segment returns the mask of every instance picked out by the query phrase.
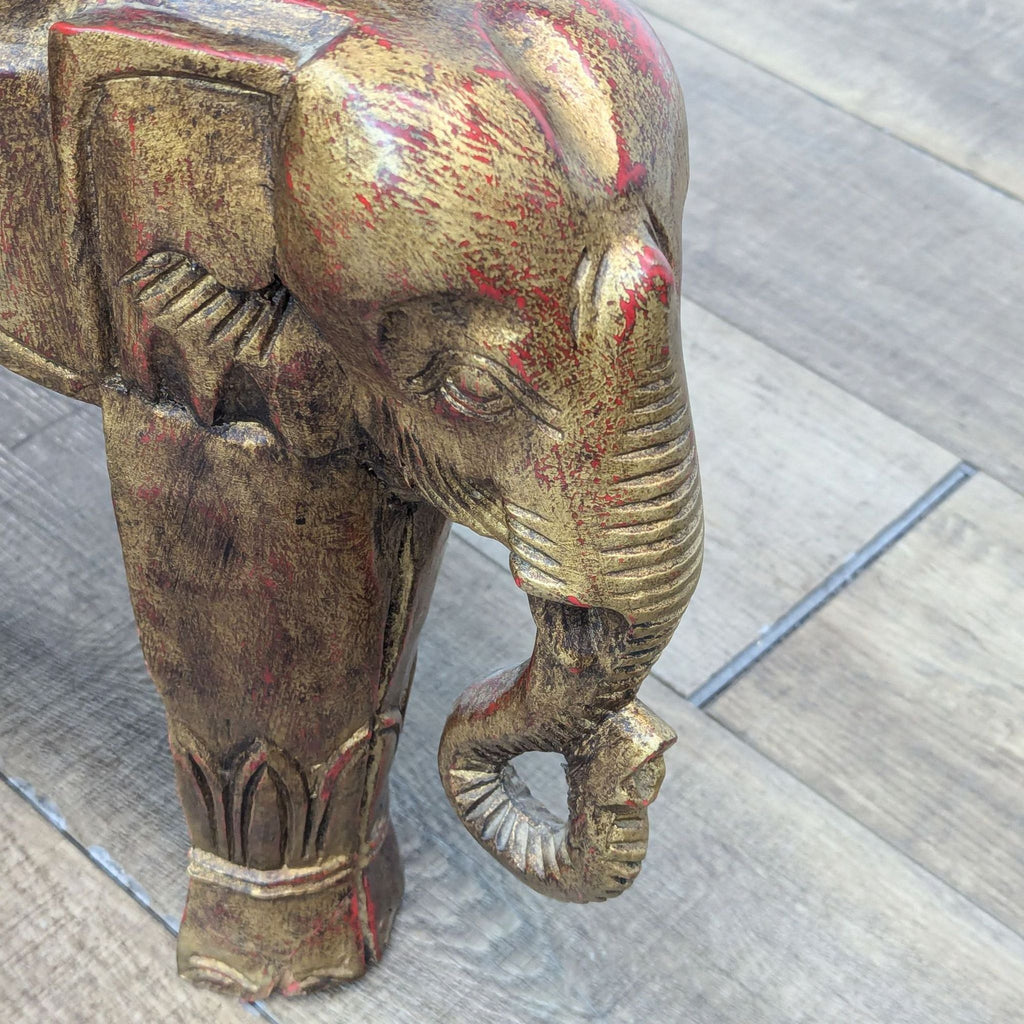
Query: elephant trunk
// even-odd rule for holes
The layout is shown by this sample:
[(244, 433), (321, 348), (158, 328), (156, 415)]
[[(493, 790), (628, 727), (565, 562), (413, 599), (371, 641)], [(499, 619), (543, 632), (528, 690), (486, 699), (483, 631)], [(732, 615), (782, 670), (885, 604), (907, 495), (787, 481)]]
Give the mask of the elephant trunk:
[[(613, 897), (633, 883), (646, 853), (648, 835), (647, 806), (655, 797), (665, 772), (661, 755), (676, 738), (672, 730), (639, 701), (630, 701), (620, 710), (606, 716), (575, 744), (560, 746), (544, 717), (544, 705), (554, 697), (537, 679), (534, 659), (519, 668), (507, 670), (467, 690), (450, 716), (441, 741), (439, 763), (446, 792), (461, 820), (475, 839), (510, 871), (536, 891), (569, 902), (588, 902)], [(565, 756), (568, 787), (568, 820), (563, 820), (534, 799), (510, 762), (513, 757), (527, 750), (561, 751)]]
[[(506, 505), (512, 570), (528, 596), (538, 631), (529, 661), (470, 687), (457, 703), (446, 725), (439, 751), (439, 769), (450, 800), (464, 825), (483, 847), (531, 888), (564, 901), (585, 902), (613, 897), (633, 883), (646, 853), (648, 833), (647, 806), (656, 796), (664, 774), (663, 754), (676, 735), (636, 698), (637, 689), (668, 642), (695, 587), (701, 563), (703, 527), (699, 480), (683, 390), (672, 379), (650, 392), (652, 401), (633, 410), (646, 444), (610, 457), (621, 481), (613, 507), (587, 522), (567, 515), (578, 535), (553, 545), (546, 534), (558, 524)], [(569, 817), (564, 821), (535, 800), (516, 773), (511, 760), (525, 751), (562, 752), (566, 761)]]

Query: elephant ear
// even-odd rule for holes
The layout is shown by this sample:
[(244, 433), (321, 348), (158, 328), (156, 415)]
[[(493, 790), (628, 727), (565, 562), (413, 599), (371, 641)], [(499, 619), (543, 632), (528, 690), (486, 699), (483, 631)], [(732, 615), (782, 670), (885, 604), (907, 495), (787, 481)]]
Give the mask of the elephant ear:
[[(69, 274), (92, 277), (87, 315), (97, 340), (103, 376), (113, 373), (151, 399), (166, 397), (183, 401), (209, 426), (226, 406), (231, 416), (275, 422), (275, 409), (237, 409), (247, 360), (258, 384), (248, 405), (274, 405), (280, 375), (271, 364), (270, 328), (280, 327), (288, 303), (277, 280), (273, 207), (275, 126), (296, 70), (321, 47), (349, 27), (349, 19), (306, 5), (268, 2), (262, 12), (212, 4), (183, 4), (175, 14), (135, 9), (86, 12), (73, 21), (56, 23), (50, 30), (51, 104), (60, 189), (63, 242)], [(309, 352), (319, 341), (315, 328), (294, 310), (287, 331), (291, 372), (316, 370)], [(147, 271), (166, 270), (162, 288)], [(163, 297), (158, 316), (153, 316), (154, 297)], [(273, 24), (273, 32), (252, 27)]]

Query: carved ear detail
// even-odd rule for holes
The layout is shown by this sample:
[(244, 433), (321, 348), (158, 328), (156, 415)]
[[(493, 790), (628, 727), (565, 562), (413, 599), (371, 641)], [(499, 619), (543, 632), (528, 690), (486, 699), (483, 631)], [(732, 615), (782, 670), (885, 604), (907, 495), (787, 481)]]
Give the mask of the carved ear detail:
[(242, 421), (260, 423), (292, 450), (313, 457), (335, 451), (349, 415), (344, 374), (313, 323), (277, 278), (264, 288), (248, 292), (226, 287), (212, 273), (180, 252), (164, 250), (149, 254), (119, 279), (113, 298), (115, 317), (123, 336), (120, 375), (129, 387), (137, 386), (153, 400), (162, 399), (190, 407), (199, 422), (208, 427)]
[(154, 397), (178, 383), (185, 393), (170, 396), (190, 405), (200, 423), (211, 427), (221, 406), (227, 379), (236, 362), (266, 367), (275, 338), (288, 311), (290, 296), (278, 280), (260, 291), (246, 292), (227, 289), (214, 276), (179, 252), (162, 251), (149, 255), (119, 280), (138, 311), (141, 356), (135, 367), (121, 367), (123, 377), (144, 376), (141, 385)]
[(225, 287), (211, 274), (182, 254), (171, 251), (159, 251), (148, 256), (122, 277), (119, 284), (136, 286), (135, 300), (153, 325), (182, 339), (187, 333), (195, 342), (218, 348), (228, 346), (237, 354), (246, 349), (258, 361), (265, 363), (269, 356), (271, 343), (287, 308), (289, 296), (283, 285), (275, 279), (268, 287), (252, 292), (237, 291)]

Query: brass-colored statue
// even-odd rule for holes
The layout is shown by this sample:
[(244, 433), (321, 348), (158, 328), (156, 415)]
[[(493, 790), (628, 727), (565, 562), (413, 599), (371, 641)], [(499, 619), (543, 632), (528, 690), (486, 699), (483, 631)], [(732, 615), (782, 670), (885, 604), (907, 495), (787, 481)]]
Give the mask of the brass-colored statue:
[[(356, 977), (383, 952), (402, 893), (402, 867), (388, 815), (387, 777), (406, 707), (418, 637), (450, 520), (503, 542), (538, 626), (531, 660), (469, 688), (453, 710), (439, 745), (440, 778), (458, 817), (485, 849), (532, 888), (562, 900), (597, 901), (621, 893), (639, 872), (671, 732), (635, 696), (687, 605), (703, 553), (701, 498), (678, 334), (679, 222), (688, 177), (681, 93), (667, 58), (638, 14), (616, 0), (152, 0), (94, 5), (78, 0), (1, 0), (0, 362), (47, 386), (102, 406), (114, 503), (143, 651), (167, 709), (171, 747), (193, 844), (178, 958), (183, 975), (255, 998)], [(510, 760), (533, 749), (564, 754), (569, 784), (568, 821), (540, 806), (517, 778)]]

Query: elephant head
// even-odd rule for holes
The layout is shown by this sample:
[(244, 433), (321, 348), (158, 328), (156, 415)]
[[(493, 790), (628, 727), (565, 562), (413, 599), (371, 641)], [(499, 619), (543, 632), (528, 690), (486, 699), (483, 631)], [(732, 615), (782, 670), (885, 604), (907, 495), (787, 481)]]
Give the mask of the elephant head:
[[(188, 74), (271, 97), (261, 185), (246, 202), (251, 232), (234, 251), (201, 259), (230, 292), (267, 307), (255, 362), (268, 359), (266, 339), (294, 330), (338, 376), (331, 416), (343, 405), (364, 462), (399, 494), (431, 503), (447, 517), (508, 546), (513, 579), (527, 593), (538, 632), (527, 663), (470, 687), (455, 706), (440, 743), (439, 764), (447, 794), (464, 824), (489, 852), (532, 887), (562, 899), (582, 901), (610, 897), (631, 884), (646, 850), (648, 804), (657, 794), (672, 733), (635, 696), (682, 615), (700, 574), (703, 534), (700, 488), (678, 331), (679, 225), (687, 180), (685, 124), (680, 91), (667, 58), (638, 15), (613, 0), (563, 0), (542, 6), (525, 0), (461, 0), (436, 12), (430, 3), (339, 12), (320, 43), (273, 64), (273, 46), (205, 45)], [(566, 824), (533, 801), (509, 762), (525, 750), (558, 751), (566, 757), (570, 814)], [(120, 265), (110, 279), (152, 282), (171, 266), (163, 256), (125, 279)], [(248, 257), (247, 238), (265, 238), (272, 251)], [(157, 33), (149, 66), (182, 58), (160, 53)], [(216, 419), (214, 397), (196, 412)], [(65, 146), (65, 164), (73, 163), (78, 142)]]

